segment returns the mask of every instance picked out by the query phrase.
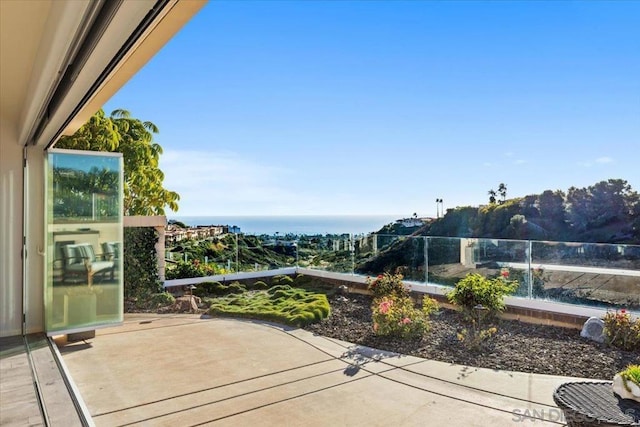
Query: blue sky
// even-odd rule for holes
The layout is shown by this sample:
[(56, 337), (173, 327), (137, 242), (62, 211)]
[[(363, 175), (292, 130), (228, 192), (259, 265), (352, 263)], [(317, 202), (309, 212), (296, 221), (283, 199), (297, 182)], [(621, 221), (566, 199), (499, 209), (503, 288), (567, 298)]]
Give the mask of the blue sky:
[(181, 194), (179, 215), (221, 215), (386, 214), (435, 216), (436, 198), (443, 198), (445, 208), (487, 203), (487, 192), (505, 182), (509, 197), (587, 186), (609, 178), (625, 179), (640, 192), (640, 2), (511, 2), (283, 1), (212, 1), (103, 107), (108, 111), (124, 107), (139, 119), (153, 121), (161, 130), (155, 139), (165, 150), (161, 160), (166, 187)]

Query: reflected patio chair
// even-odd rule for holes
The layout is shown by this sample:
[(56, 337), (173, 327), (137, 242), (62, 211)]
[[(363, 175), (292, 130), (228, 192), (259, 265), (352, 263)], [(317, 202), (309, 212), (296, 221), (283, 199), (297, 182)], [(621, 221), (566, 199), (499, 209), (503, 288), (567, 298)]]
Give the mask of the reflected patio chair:
[(103, 242), (101, 245), (102, 249), (103, 259), (107, 261), (114, 261), (114, 270), (117, 270), (122, 256), (121, 253), (121, 242)]
[(113, 279), (115, 261), (105, 260), (96, 256), (93, 247), (90, 243), (81, 243), (79, 244), (70, 244), (62, 247), (63, 261), (63, 283), (66, 283), (75, 278), (85, 279), (90, 288), (93, 284), (93, 279), (96, 274), (110, 274), (111, 279)]

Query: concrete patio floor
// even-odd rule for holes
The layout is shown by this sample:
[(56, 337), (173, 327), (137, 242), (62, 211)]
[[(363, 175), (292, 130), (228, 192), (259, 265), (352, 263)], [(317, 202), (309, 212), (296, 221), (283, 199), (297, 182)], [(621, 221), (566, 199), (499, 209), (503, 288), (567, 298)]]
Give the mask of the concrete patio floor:
[(193, 315), (169, 315), (138, 314), (126, 316), (123, 326), (96, 331), (96, 337), (86, 342), (59, 344), (63, 359), (97, 426), (189, 426), (212, 425), (239, 426), (255, 425), (356, 426), (418, 426), (463, 425), (467, 426), (564, 425), (562, 414), (551, 399), (555, 387), (574, 378), (519, 373), (461, 366), (380, 351), (314, 335), (301, 329), (291, 329), (269, 323), (230, 319), (208, 319)]

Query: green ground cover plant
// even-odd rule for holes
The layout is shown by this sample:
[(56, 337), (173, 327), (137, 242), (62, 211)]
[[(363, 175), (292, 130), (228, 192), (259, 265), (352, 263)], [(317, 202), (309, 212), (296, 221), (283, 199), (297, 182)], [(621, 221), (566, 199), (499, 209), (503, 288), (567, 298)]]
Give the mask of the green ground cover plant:
[(265, 290), (258, 290), (226, 295), (222, 297), (207, 299), (210, 304), (208, 314), (217, 315), (251, 318), (277, 322), (292, 326), (301, 327), (328, 317), (330, 313), (330, 306), (325, 294), (317, 293), (286, 285), (277, 285)]
[(221, 296), (231, 294), (239, 294), (247, 291), (246, 287), (238, 282), (234, 282), (228, 285), (217, 282), (202, 282), (197, 284), (195, 289), (193, 291), (193, 295), (201, 297), (214, 296)]
[(631, 382), (640, 387), (640, 365), (630, 365), (623, 371), (619, 373), (624, 381), (627, 391), (631, 391), (630, 387), (625, 383)]

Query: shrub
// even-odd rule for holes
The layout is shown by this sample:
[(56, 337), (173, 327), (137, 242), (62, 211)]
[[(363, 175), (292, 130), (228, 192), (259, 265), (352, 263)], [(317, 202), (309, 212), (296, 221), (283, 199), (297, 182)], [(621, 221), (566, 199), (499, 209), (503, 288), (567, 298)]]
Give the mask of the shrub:
[(376, 334), (386, 336), (395, 336), (403, 338), (413, 338), (421, 336), (429, 330), (429, 315), (437, 309), (437, 302), (426, 296), (422, 309), (415, 308), (413, 301), (410, 297), (391, 294), (374, 299), (372, 306), (373, 327)]
[(284, 275), (277, 275), (272, 278), (272, 284), (275, 285), (292, 285), (294, 284), (294, 280), (292, 277)]
[(386, 296), (390, 296), (394, 295), (400, 297), (409, 297), (409, 290), (402, 281), (403, 276), (400, 274), (393, 274), (385, 273), (377, 276), (374, 280), (367, 278), (368, 290), (372, 292), (374, 298), (378, 298)]
[(640, 351), (640, 318), (633, 319), (631, 315), (623, 309), (615, 312), (607, 312), (603, 318), (604, 324), (604, 328), (605, 342), (609, 345), (625, 350), (632, 351)]
[(489, 279), (477, 273), (473, 273), (458, 281), (454, 289), (447, 294), (448, 300), (461, 308), (467, 320), (477, 320), (483, 310), (490, 317), (494, 316), (505, 309), (504, 296), (514, 293), (518, 286), (518, 281), (508, 281), (508, 275), (502, 275), (493, 279)]
[(488, 326), (487, 322), (493, 319), (497, 313), (501, 312), (505, 309), (504, 297), (518, 290), (518, 282), (509, 280), (509, 271), (504, 269), (499, 277), (489, 279), (479, 274), (469, 274), (458, 282), (453, 290), (447, 294), (448, 301), (460, 307), (465, 318), (470, 325), (457, 334), (458, 339), (469, 349), (476, 350), (480, 348), (483, 343), (497, 332), (497, 328)]
[(159, 279), (157, 265), (157, 258), (155, 246), (158, 240), (157, 233), (153, 227), (124, 227), (123, 259), (124, 281), (124, 297), (131, 298), (148, 299), (151, 295), (162, 291), (162, 285)]
[(519, 282), (519, 285), (514, 294), (520, 296), (527, 296), (529, 289), (529, 279), (532, 279), (532, 296), (535, 298), (543, 298), (546, 296), (545, 283), (548, 280), (545, 276), (545, 272), (541, 267), (531, 269), (531, 276), (529, 276), (528, 270), (521, 270), (517, 269), (510, 272), (506, 269), (502, 270), (498, 277), (499, 278), (506, 274), (508, 278)]
[(149, 301), (150, 305), (151, 305), (155, 308), (171, 305), (175, 303), (175, 297), (171, 293), (167, 292), (163, 292), (161, 293), (157, 293), (152, 295)]
[(219, 272), (215, 265), (211, 264), (204, 264), (197, 259), (190, 261), (180, 261), (172, 268), (166, 270), (166, 278), (169, 280), (173, 279), (188, 278), (212, 276), (219, 273)]
[(210, 295), (216, 295), (219, 290), (222, 286), (220, 282), (214, 282), (206, 281), (208, 282), (203, 282), (196, 284), (196, 288), (192, 290), (193, 295), (197, 296), (202, 297)]

